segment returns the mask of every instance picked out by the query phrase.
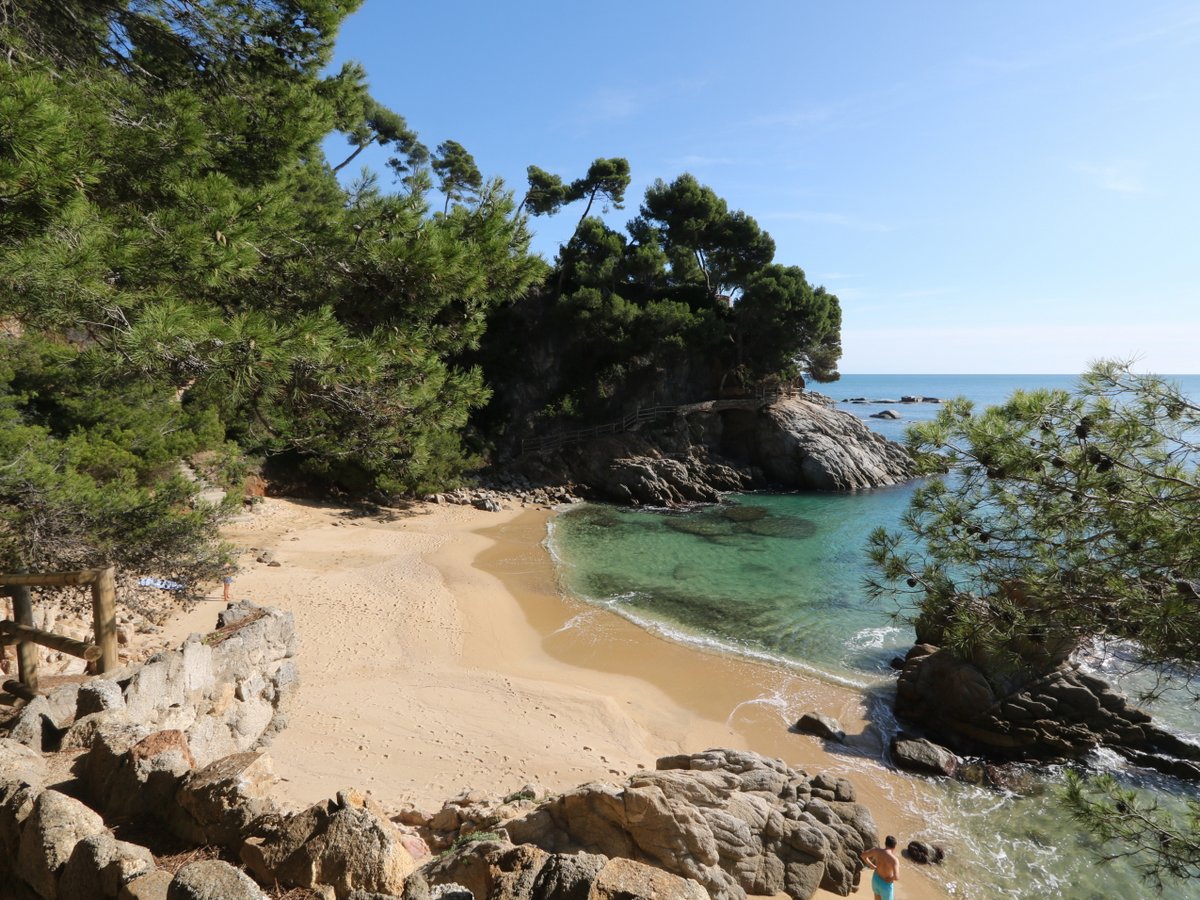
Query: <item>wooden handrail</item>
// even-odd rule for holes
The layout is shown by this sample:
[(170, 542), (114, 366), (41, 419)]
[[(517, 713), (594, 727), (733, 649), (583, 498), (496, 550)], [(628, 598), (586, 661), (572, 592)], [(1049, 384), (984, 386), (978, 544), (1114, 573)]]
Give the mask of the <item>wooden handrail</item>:
[[(39, 685), (37, 644), (85, 659), (94, 664), (99, 673), (111, 672), (118, 667), (115, 597), (115, 567), (109, 566), (70, 572), (36, 574), (32, 573), (0, 574), (0, 584), (12, 598), (13, 621), (0, 621), (0, 644), (14, 643), (17, 649), (19, 683), (29, 692), (36, 694)], [(91, 585), (94, 644), (81, 641), (34, 627), (30, 586), (56, 587)]]
[(76, 586), (92, 584), (106, 569), (96, 568), (67, 572), (39, 574), (30, 573), (8, 574), (0, 574), (0, 586)]
[(52, 632), (6, 620), (0, 620), (0, 643), (6, 644), (27, 641), (92, 662), (101, 658), (102, 650), (99, 645), (77, 640)]

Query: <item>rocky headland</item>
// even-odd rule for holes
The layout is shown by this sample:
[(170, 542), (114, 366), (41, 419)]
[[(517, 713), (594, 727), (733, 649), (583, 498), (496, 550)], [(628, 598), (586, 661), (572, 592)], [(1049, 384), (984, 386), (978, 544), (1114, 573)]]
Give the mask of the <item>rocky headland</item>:
[(592, 433), (557, 443), (552, 440), (533, 445), (544, 448), (525, 452), (504, 466), (507, 473), (521, 475), (536, 483), (575, 483), (587, 497), (618, 503), (663, 506), (716, 502), (724, 492), (762, 490), (851, 491), (901, 483), (914, 477), (913, 463), (900, 445), (870, 430), (857, 416), (834, 408), (814, 395), (806, 394), (773, 400), (733, 399), (680, 406), (626, 429)]

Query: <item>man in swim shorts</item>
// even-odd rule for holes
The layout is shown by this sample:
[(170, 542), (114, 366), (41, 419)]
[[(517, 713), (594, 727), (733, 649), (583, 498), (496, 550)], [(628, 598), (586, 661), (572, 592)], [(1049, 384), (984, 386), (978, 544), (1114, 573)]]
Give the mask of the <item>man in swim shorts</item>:
[(875, 900), (894, 900), (894, 884), (898, 879), (898, 858), (895, 850), (897, 843), (895, 836), (887, 835), (884, 846), (865, 851), (862, 855), (863, 863), (873, 870), (872, 885)]

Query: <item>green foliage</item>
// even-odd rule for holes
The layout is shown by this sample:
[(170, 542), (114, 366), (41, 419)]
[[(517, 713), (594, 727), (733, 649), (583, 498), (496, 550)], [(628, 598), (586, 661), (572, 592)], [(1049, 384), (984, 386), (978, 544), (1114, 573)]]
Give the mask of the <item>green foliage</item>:
[[(555, 271), (538, 292), (494, 316), (484, 356), (489, 381), (501, 394), (485, 424), (495, 431), (500, 420), (573, 417), (597, 421), (611, 420), (639, 404), (688, 402), (752, 390), (760, 384), (791, 380), (803, 372), (818, 380), (835, 380), (840, 352), (840, 310), (836, 296), (809, 285), (801, 269), (771, 264), (774, 241), (747, 214), (731, 210), (713, 191), (686, 174), (669, 184), (659, 180), (648, 191), (640, 213), (622, 234), (585, 212), (570, 240), (560, 250)], [(525, 202), (531, 213), (547, 213), (600, 189), (615, 202), (622, 199), (629, 172), (624, 160), (597, 160), (586, 176), (565, 187), (561, 179), (531, 166), (531, 190)], [(528, 361), (516, 366), (516, 352), (541, 362), (537, 374), (530, 378)]]
[[(446, 140), (432, 158), (401, 117), (371, 98), (361, 66), (324, 74), (339, 22), (359, 4), (329, 0), (129, 0), (116, 3), (21, 4), (0, 29), (0, 315), (20, 339), (0, 338), (0, 352), (27, 357), (8, 384), (12, 468), (37, 489), (56, 531), (79, 536), (49, 543), (63, 563), (96, 555), (149, 565), (148, 551), (136, 550), (138, 515), (166, 541), (179, 511), (192, 510), (197, 557), (216, 558), (203, 528), (220, 513), (190, 506), (190, 486), (177, 480), (177, 463), (196, 454), (219, 457), (219, 478), (240, 480), (248, 453), (280, 477), (360, 492), (410, 492), (452, 484), (476, 461), (460, 442), (469, 411), (489, 399), (480, 370), (468, 361), (496, 307), (520, 297), (545, 267), (528, 253), (528, 231), (501, 183), (485, 181), (464, 147)], [(322, 156), (320, 143), (332, 129), (345, 133), (353, 157), (372, 142), (392, 150), (391, 167), (404, 176), (400, 193), (383, 193), (370, 175), (345, 191)], [(29, 565), (37, 552), (22, 528), (41, 529), (16, 492), (8, 494), (9, 559)], [(432, 172), (446, 198), (439, 215), (429, 205)]]
[(586, 175), (572, 183), (566, 193), (566, 202), (570, 203), (585, 198), (587, 202), (579, 221), (581, 225), (588, 217), (595, 200), (600, 197), (606, 206), (616, 209), (623, 209), (624, 194), (631, 180), (629, 162), (623, 158), (597, 158), (589, 167)]
[(770, 264), (754, 272), (748, 279), (743, 293), (734, 308), (739, 348), (739, 362), (748, 367), (756, 378), (774, 375), (788, 379), (804, 371), (820, 382), (837, 378), (836, 363), (841, 354), (840, 339), (841, 314), (838, 299), (820, 287), (811, 288), (800, 268)]
[(561, 177), (548, 172), (534, 165), (530, 165), (527, 170), (528, 190), (521, 204), (520, 209), (534, 216), (555, 214), (568, 200), (569, 189)]
[[(910, 428), (907, 445), (930, 480), (916, 490), (901, 533), (875, 532), (869, 552), (877, 573), (870, 582), (871, 594), (903, 597), (915, 607), (918, 636), (977, 664), (1001, 689), (1047, 671), (1085, 640), (1110, 637), (1132, 639), (1144, 664), (1166, 666), (1193, 685), (1200, 657), (1200, 459), (1200, 408), (1172, 383), (1156, 376), (1133, 374), (1125, 363), (1099, 362), (1081, 377), (1077, 391), (1016, 392), (1005, 404), (977, 413), (965, 399), (947, 403), (935, 421)], [(1152, 885), (1161, 888), (1164, 878), (1196, 878), (1200, 873), (1200, 806), (1190, 800), (1182, 813), (1162, 809), (1107, 777), (1089, 781), (1071, 776), (1063, 797), (1073, 817), (1103, 841), (1102, 858), (1128, 857)]]
[(1120, 363), (1099, 363), (1083, 376), (1077, 391), (1017, 392), (1007, 403), (976, 414), (967, 400), (947, 403), (935, 421), (909, 430), (908, 447), (931, 480), (916, 491), (901, 534), (875, 533), (870, 553), (879, 575), (872, 584), (873, 594), (899, 594), (916, 602), (919, 628), (963, 657), (983, 662), (990, 671), (1006, 658), (1012, 666), (1040, 668), (1050, 665), (1084, 638), (1107, 636), (1136, 639), (1146, 662), (1194, 665), (1200, 660), (1195, 636), (1200, 630), (1196, 580), (1200, 575), (1200, 485), (1198, 481), (1200, 409), (1163, 378), (1133, 374)]
[(1146, 882), (1160, 893), (1171, 880), (1195, 882), (1200, 876), (1200, 801), (1190, 798), (1181, 803), (1182, 810), (1163, 809), (1157, 801), (1146, 798), (1133, 789), (1120, 787), (1110, 774), (1087, 780), (1075, 772), (1067, 772), (1060, 798), (1075, 821), (1096, 836), (1104, 845), (1097, 851), (1103, 860), (1125, 859), (1138, 871)]
[(226, 510), (198, 500), (195, 484), (181, 475), (180, 460), (222, 445), (223, 431), (212, 409), (178, 402), (173, 391), (136, 380), (104, 383), (102, 392), (94, 390), (92, 359), (73, 348), (27, 337), (0, 343), (0, 571), (50, 571), (115, 563), (126, 569), (164, 575), (192, 584), (215, 575), (226, 560), (215, 531)]
[(472, 156), (462, 145), (455, 141), (448, 140), (439, 145), (432, 161), (432, 168), (439, 178), (438, 188), (445, 197), (445, 206), (443, 213), (447, 212), (451, 202), (461, 203), (468, 197), (479, 194), (483, 186), (483, 177)]
[(760, 229), (755, 220), (741, 211), (730, 212), (725, 201), (690, 175), (684, 174), (669, 184), (659, 179), (648, 189), (641, 211), (643, 219), (657, 227), (662, 249), (669, 260), (674, 280), (684, 282), (701, 277), (708, 295), (714, 299), (720, 296), (731, 298), (745, 287), (747, 280), (773, 259), (775, 248), (774, 241)]

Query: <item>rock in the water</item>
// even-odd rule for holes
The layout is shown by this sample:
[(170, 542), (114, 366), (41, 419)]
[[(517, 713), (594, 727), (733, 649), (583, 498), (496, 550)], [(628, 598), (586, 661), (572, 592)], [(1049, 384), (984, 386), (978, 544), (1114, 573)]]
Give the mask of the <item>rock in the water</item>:
[(906, 739), (898, 737), (891, 742), (891, 751), (893, 759), (898, 767), (920, 773), (953, 777), (958, 767), (958, 759), (953, 753), (925, 739)]
[[(1133, 706), (1101, 680), (1078, 670), (1070, 661), (1057, 664), (1044, 674), (1009, 679), (1006, 685), (998, 688), (993, 682), (1005, 683), (999, 676), (990, 681), (980, 665), (955, 658), (951, 653), (925, 643), (910, 649), (898, 681), (895, 708), (901, 718), (918, 723), (927, 733), (959, 752), (991, 759), (1037, 762), (1061, 762), (1082, 757), (1099, 746), (1109, 746), (1139, 763), (1182, 777), (1200, 779), (1200, 748), (1154, 726), (1148, 714)], [(1053, 663), (1058, 657), (1053, 653), (1046, 661)]]
[(636, 430), (601, 435), (520, 461), (539, 480), (574, 481), (587, 487), (591, 494), (622, 503), (667, 506), (718, 502), (723, 492), (754, 490), (776, 485), (791, 489), (854, 490), (903, 482), (913, 477), (916, 471), (904, 447), (870, 430), (858, 417), (805, 399), (789, 398), (769, 404), (753, 400), (722, 400), (681, 407), (677, 413), (639, 425)]
[(905, 852), (906, 857), (918, 864), (939, 864), (944, 861), (945, 851), (940, 846), (932, 845), (922, 841), (914, 840), (909, 843)]
[(166, 896), (167, 900), (266, 900), (266, 896), (253, 880), (230, 864), (220, 860), (205, 860), (187, 864), (179, 870), (170, 883)]
[(770, 479), (790, 487), (837, 491), (856, 490), (908, 481), (915, 473), (913, 462), (903, 447), (872, 431), (854, 415), (793, 398), (778, 402), (768, 409), (757, 430), (756, 460)]
[[(898, 412), (888, 409), (869, 415), (873, 418), (891, 420), (897, 420), (901, 418), (901, 416)], [(902, 402), (906, 402), (903, 399)]]
[(795, 724), (795, 729), (803, 733), (810, 734), (840, 743), (845, 742), (845, 732), (838, 720), (815, 712), (810, 712), (804, 714)]

